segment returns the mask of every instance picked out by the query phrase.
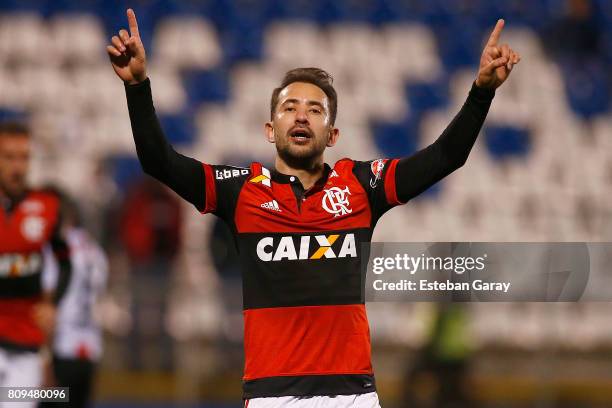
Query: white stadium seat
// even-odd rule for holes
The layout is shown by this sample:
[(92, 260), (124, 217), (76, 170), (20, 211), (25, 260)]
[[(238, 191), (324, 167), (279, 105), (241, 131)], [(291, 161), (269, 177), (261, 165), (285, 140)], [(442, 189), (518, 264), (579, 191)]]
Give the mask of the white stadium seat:
[(106, 63), (107, 59), (105, 47), (109, 40), (107, 38), (100, 20), (96, 16), (88, 14), (63, 14), (55, 17), (50, 21), (49, 26), (51, 47), (53, 51), (53, 58), (60, 62), (71, 66), (76, 65), (89, 65)]
[(53, 52), (50, 41), (49, 30), (40, 15), (33, 13), (10, 13), (8, 14), (0, 14), (0, 60), (3, 65), (8, 62), (18, 65), (23, 65), (41, 63), (46, 63), (53, 60)]
[(157, 27), (154, 34), (152, 49), (153, 49), (152, 58), (157, 63), (177, 69), (208, 69), (214, 67), (220, 62), (222, 56), (215, 28), (204, 18), (183, 16), (181, 17), (170, 17), (163, 20)]

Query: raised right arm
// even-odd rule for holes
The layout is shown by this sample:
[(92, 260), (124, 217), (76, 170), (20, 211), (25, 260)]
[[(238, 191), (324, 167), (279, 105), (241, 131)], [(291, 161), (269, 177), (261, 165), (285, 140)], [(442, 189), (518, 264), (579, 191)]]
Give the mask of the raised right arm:
[(205, 177), (202, 163), (192, 158), (177, 153), (167, 141), (164, 135), (155, 111), (153, 103), (150, 82), (146, 74), (146, 53), (138, 31), (138, 26), (135, 14), (132, 9), (127, 9), (127, 15), (130, 32), (122, 28), (117, 35), (112, 37), (111, 44), (106, 47), (113, 68), (118, 77), (124, 81), (131, 124), (138, 157), (142, 167), (145, 172), (168, 186), (183, 198), (193, 204), (200, 210), (204, 210), (206, 199)]
[(203, 164), (199, 161), (176, 152), (166, 139), (155, 112), (151, 92), (150, 82), (147, 77), (143, 82), (131, 85), (126, 83), (125, 87), (132, 131), (138, 157), (144, 172), (165, 184), (186, 200), (196, 206), (199, 210), (203, 210), (205, 205), (205, 180)]

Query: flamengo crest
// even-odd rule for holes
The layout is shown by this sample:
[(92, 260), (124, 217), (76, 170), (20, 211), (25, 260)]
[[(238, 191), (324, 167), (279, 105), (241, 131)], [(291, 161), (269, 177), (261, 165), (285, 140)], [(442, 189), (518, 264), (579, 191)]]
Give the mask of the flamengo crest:
[(344, 189), (337, 187), (333, 187), (329, 189), (324, 190), (325, 194), (322, 200), (322, 206), (328, 213), (332, 214), (336, 217), (338, 216), (347, 214), (352, 212), (352, 209), (348, 208), (350, 204), (347, 196), (351, 194), (347, 185)]
[(43, 217), (31, 215), (24, 218), (21, 225), (21, 232), (24, 238), (26, 238), (28, 241), (35, 242), (42, 240), (44, 234), (46, 223), (45, 219)]

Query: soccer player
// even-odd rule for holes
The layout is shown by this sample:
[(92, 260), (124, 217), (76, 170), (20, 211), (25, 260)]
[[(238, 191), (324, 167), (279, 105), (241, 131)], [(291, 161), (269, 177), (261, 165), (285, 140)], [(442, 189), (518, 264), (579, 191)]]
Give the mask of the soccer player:
[(498, 21), (483, 51), (477, 77), (461, 110), (442, 134), (433, 144), (409, 157), (366, 161), (343, 159), (331, 166), (324, 162), (324, 150), (335, 145), (341, 133), (334, 125), (337, 111), (337, 97), (329, 74), (318, 68), (300, 68), (289, 71), (271, 96), (270, 119), (265, 125), (265, 139), (276, 146), (276, 157), (273, 169), (254, 162), (247, 168), (205, 164), (176, 152), (167, 142), (155, 114), (150, 83), (146, 73), (146, 57), (134, 12), (130, 8), (127, 12), (130, 32), (121, 29), (107, 49), (114, 71), (124, 81), (133, 134), (139, 159), (145, 172), (166, 184), (203, 213), (213, 213), (228, 223), (235, 237), (242, 266), (243, 288), (245, 366), (243, 380), (243, 399), (251, 407), (302, 406), (346, 406), (379, 407), (370, 357), (370, 338), (365, 306), (362, 301), (361, 264), (360, 244), (369, 242), (376, 222), (386, 211), (399, 204), (403, 204), (464, 164), (484, 121), (495, 91), (507, 78), (521, 57), (507, 45), (497, 45), (505, 21)]
[[(101, 248), (85, 229), (82, 224), (77, 205), (74, 201), (64, 198), (64, 226), (66, 241), (69, 247), (72, 270), (71, 279), (64, 296), (58, 306), (55, 329), (53, 333), (52, 352), (53, 385), (59, 387), (68, 387), (70, 391), (70, 408), (83, 408), (88, 406), (91, 397), (96, 366), (102, 354), (102, 335), (100, 327), (95, 318), (95, 308), (101, 296), (105, 291), (108, 274), (108, 264), (106, 256)], [(60, 407), (65, 406), (65, 403), (46, 402), (41, 404), (39, 408)], [(58, 277), (52, 274), (48, 279), (53, 282)]]
[[(26, 182), (30, 153), (30, 135), (27, 127), (14, 123), (1, 123), (0, 128), (0, 387), (36, 387), (42, 384), (42, 362), (39, 351), (53, 328), (55, 317), (55, 306), (63, 294), (69, 282), (70, 264), (67, 247), (60, 230), (60, 200), (53, 192), (29, 189)], [(59, 270), (56, 288), (44, 284), (43, 276), (49, 268)], [(20, 407), (35, 406), (35, 403), (14, 403)]]

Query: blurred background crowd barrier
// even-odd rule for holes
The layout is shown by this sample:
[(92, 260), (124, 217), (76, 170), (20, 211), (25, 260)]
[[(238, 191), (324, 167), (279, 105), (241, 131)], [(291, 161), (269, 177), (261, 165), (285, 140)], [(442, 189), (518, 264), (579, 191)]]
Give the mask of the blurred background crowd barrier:
[[(143, 175), (136, 160), (123, 88), (108, 63), (105, 47), (111, 35), (126, 24), (125, 9), (134, 7), (150, 62), (149, 70), (157, 111), (169, 140), (182, 152), (209, 163), (246, 165), (253, 160), (271, 163), (275, 149), (263, 139), (263, 124), (269, 117), (269, 96), (286, 70), (299, 66), (318, 66), (333, 73), (339, 96), (340, 143), (326, 153), (328, 163), (346, 156), (359, 160), (404, 156), (428, 145), (438, 136), (461, 106), (473, 81), (485, 37), (500, 16), (507, 20), (502, 39), (522, 54), (522, 60), (495, 99), (484, 128), (466, 166), (402, 208), (393, 209), (378, 225), (374, 241), (612, 241), (612, 1), (606, 0), (447, 0), (134, 0), (0, 0), (0, 119), (26, 120), (32, 127), (36, 144), (31, 181), (57, 184), (78, 200), (89, 228), (110, 256), (110, 286), (98, 310), (105, 332), (105, 353), (97, 380), (96, 398), (103, 407), (176, 402), (239, 407), (242, 346), (240, 273), (229, 231), (212, 216), (204, 216)], [(541, 407), (596, 407), (612, 405), (612, 306), (608, 303), (543, 304), (519, 303), (453, 305), (377, 303), (368, 306), (373, 339), (375, 369), (383, 407), (510, 406)], [(593, 261), (610, 266), (612, 253)]]

